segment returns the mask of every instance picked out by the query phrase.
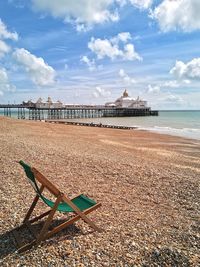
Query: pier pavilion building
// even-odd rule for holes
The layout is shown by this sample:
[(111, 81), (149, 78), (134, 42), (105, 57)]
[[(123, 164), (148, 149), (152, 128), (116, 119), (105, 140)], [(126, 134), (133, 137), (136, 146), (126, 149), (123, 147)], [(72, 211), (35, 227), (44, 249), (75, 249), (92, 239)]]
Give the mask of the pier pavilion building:
[(147, 101), (142, 100), (138, 97), (139, 98), (135, 99), (129, 96), (129, 95), (126, 89), (123, 93), (123, 95), (115, 101), (113, 102), (109, 102), (104, 105), (107, 107), (125, 108), (130, 108), (143, 109), (147, 108)]

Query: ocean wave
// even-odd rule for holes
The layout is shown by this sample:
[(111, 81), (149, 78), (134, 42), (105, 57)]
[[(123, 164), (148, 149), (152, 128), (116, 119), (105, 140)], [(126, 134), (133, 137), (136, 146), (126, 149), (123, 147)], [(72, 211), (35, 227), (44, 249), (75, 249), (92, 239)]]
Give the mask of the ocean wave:
[(138, 129), (151, 131), (152, 132), (157, 132), (163, 134), (167, 134), (171, 135), (184, 137), (189, 138), (196, 139), (200, 140), (200, 129), (198, 128), (183, 128), (177, 129), (179, 128), (166, 127), (168, 126), (163, 127), (159, 126), (149, 127), (144, 127), (138, 126), (137, 125)]

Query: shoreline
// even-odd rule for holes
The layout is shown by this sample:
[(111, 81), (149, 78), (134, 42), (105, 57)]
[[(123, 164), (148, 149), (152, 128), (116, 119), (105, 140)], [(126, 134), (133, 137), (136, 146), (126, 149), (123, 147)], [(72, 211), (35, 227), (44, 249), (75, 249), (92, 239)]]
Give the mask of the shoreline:
[[(184, 138), (138, 130), (134, 131), (117, 130), (108, 128), (88, 127), (46, 123), (35, 121), (0, 118), (0, 144), (1, 154), (0, 161), (1, 165), (0, 196), (1, 203), (0, 218), (0, 260), (1, 266), (15, 266), (19, 265), (38, 266), (46, 266), (50, 263), (54, 266), (138, 266), (153, 266), (174, 264), (178, 262), (179, 266), (198, 266), (200, 261), (199, 254), (199, 210), (200, 200), (199, 196), (200, 152), (200, 142)], [(105, 231), (101, 233), (93, 232), (87, 225), (80, 221), (66, 231), (46, 241), (42, 245), (27, 252), (25, 258), (15, 253), (15, 243), (12, 237), (12, 229), (21, 223), (26, 212), (35, 194), (27, 182), (21, 167), (17, 165), (16, 160), (23, 160), (38, 169), (70, 197), (82, 193), (95, 200), (102, 203), (102, 207), (90, 217), (97, 225)], [(37, 207), (39, 212), (44, 212), (44, 206), (41, 202)], [(27, 233), (21, 232), (23, 239), (27, 238)]]
[[(183, 129), (174, 128), (166, 127), (148, 127), (150, 128), (140, 127), (138, 125), (137, 130), (141, 130), (148, 131), (152, 133), (155, 133), (163, 135), (163, 134), (166, 135), (177, 137), (178, 137), (182, 138), (196, 141), (200, 141), (200, 137), (198, 133), (198, 135), (194, 137), (195, 136), (190, 136), (184, 133), (177, 133), (180, 132), (187, 130), (183, 128)], [(188, 131), (192, 131), (192, 129), (187, 129)], [(156, 128), (160, 128), (161, 129), (156, 129)]]
[[(108, 128), (119, 129), (134, 130), (143, 131), (147, 131), (153, 133), (172, 136), (176, 137), (187, 138), (185, 139), (200, 141), (200, 137), (198, 138), (192, 137), (182, 134), (179, 133), (178, 135), (177, 131), (178, 132), (186, 129), (178, 129), (167, 127), (149, 127), (133, 126), (115, 125), (98, 123), (88, 122), (78, 121), (78, 118), (75, 122), (72, 118), (71, 122), (70, 120), (66, 120), (62, 119), (64, 120), (45, 120), (45, 122), (50, 123), (54, 123), (70, 125), (84, 126), (93, 127)], [(173, 134), (172, 130), (176, 130), (174, 131), (177, 132)], [(187, 130), (191, 130), (193, 129), (189, 129)]]
[[(185, 113), (184, 118), (182, 115), (179, 123), (179, 116), (176, 114), (174, 115), (176, 119), (171, 120), (172, 117), (167, 116), (162, 114), (168, 112), (164, 111), (160, 111), (160, 116), (155, 118), (156, 117), (122, 117), (114, 118), (110, 117), (106, 118), (88, 118), (82, 119), (78, 118), (64, 119), (60, 119), (61, 123), (66, 120), (69, 123), (85, 124), (87, 126), (87, 124), (94, 124), (97, 128), (98, 124), (100, 124), (105, 127), (112, 127), (111, 124), (115, 128), (128, 128), (126, 129), (132, 128), (142, 130), (146, 130), (152, 132), (163, 134), (168, 134), (173, 136), (177, 136), (196, 140), (200, 140), (200, 122), (196, 114), (193, 121), (193, 117), (191, 117), (191, 122), (189, 115)], [(171, 111), (167, 113), (174, 112), (179, 113), (175, 111)], [(188, 121), (186, 124), (184, 120)], [(198, 110), (196, 112), (200, 114)], [(180, 111), (183, 112), (188, 112), (186, 111)], [(195, 111), (190, 111), (193, 112)], [(14, 118), (16, 117), (11, 117)]]
[[(91, 127), (104, 128), (122, 129), (127, 130), (131, 130), (144, 131), (157, 134), (183, 138), (185, 139), (197, 141), (197, 143), (200, 139), (199, 134), (197, 139), (197, 137), (189, 136), (186, 134), (182, 133), (182, 134), (176, 132), (179, 132), (185, 130), (184, 128), (182, 129), (167, 127), (160, 127), (154, 126), (156, 127), (151, 127), (133, 126), (115, 125), (114, 123), (113, 125), (109, 124), (103, 124), (100, 122), (96, 123), (90, 122), (85, 122), (81, 121), (78, 119), (71, 119), (49, 120), (45, 119), (47, 120), (37, 120), (37, 122), (42, 122), (53, 123), (70, 125), (79, 126)], [(24, 120), (13, 117), (8, 117), (10, 119), (24, 121)], [(35, 122), (35, 120), (31, 120), (25, 119), (25, 120), (26, 121), (30, 121)], [(187, 128), (188, 131), (193, 131), (193, 129), (191, 129)], [(8, 118), (4, 116), (3, 116), (0, 116), (0, 118)], [(83, 119), (86, 121), (92, 119)]]

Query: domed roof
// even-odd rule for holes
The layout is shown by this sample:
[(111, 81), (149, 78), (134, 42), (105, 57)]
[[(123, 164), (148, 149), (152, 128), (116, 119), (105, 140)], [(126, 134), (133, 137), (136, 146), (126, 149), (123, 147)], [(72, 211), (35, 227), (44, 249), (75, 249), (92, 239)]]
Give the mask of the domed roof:
[(122, 96), (118, 98), (115, 102), (115, 103), (119, 103), (120, 101), (120, 103), (128, 101), (135, 101), (135, 99), (129, 96), (127, 90), (125, 89)]
[(123, 93), (123, 97), (129, 97), (127, 90), (125, 88), (125, 91)]

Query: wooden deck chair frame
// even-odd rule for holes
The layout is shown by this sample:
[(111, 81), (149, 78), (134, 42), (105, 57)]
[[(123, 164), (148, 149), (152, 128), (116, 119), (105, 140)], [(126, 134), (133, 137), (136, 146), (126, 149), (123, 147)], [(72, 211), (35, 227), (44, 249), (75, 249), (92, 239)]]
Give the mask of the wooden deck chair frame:
[[(18, 246), (18, 252), (23, 252), (29, 249), (33, 246), (39, 245), (41, 241), (45, 240), (55, 234), (72, 224), (81, 219), (84, 221), (96, 231), (101, 232), (102, 230), (93, 223), (86, 215), (90, 213), (100, 207), (102, 203), (97, 203), (93, 206), (83, 211), (82, 211), (71, 201), (74, 199), (70, 199), (63, 193), (43, 175), (35, 168), (30, 168), (37, 180), (41, 185), (40, 190), (40, 194), (45, 188), (56, 197), (55, 205), (49, 210), (34, 218), (30, 219), (32, 213), (35, 208), (37, 203), (40, 197), (37, 193), (24, 219), (22, 224), (14, 229), (13, 228), (13, 233)], [(61, 202), (67, 203), (73, 210), (74, 216), (59, 225), (55, 227), (51, 230), (48, 229), (52, 221), (58, 206)], [(27, 227), (32, 234), (35, 238), (33, 241), (27, 244), (23, 245), (18, 234), (17, 230), (24, 226)], [(31, 224), (45, 217), (48, 216), (38, 236), (34, 229), (33, 229)]]

